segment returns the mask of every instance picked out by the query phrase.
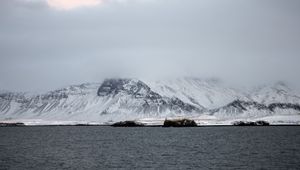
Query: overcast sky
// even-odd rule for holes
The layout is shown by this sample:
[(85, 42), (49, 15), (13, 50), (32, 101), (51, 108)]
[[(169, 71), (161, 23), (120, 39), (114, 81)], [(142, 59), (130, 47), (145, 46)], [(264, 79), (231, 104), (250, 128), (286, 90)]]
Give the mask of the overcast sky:
[(107, 77), (161, 78), (170, 76), (175, 77), (187, 76), (204, 77), (217, 77), (229, 81), (236, 81), (264, 83), (269, 81), (282, 80), (300, 84), (300, 0), (295, 0), (0, 0), (0, 89), (19, 91), (45, 91), (72, 84), (88, 82), (98, 82)]

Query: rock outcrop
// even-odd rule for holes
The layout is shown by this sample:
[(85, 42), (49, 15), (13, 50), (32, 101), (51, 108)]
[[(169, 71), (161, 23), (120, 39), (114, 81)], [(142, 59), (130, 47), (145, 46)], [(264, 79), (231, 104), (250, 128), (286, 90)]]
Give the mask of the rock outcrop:
[(116, 127), (144, 127), (145, 125), (141, 123), (134, 121), (120, 121), (122, 122), (118, 122), (111, 125), (111, 126)]
[(269, 122), (265, 121), (247, 122), (249, 121), (236, 121), (238, 122), (234, 122), (233, 125), (236, 126), (269, 126), (270, 124)]
[(0, 127), (22, 127), (26, 125), (23, 123), (0, 123)]
[(168, 120), (166, 119), (164, 122), (163, 127), (197, 127), (197, 123), (193, 120), (188, 119), (184, 119)]

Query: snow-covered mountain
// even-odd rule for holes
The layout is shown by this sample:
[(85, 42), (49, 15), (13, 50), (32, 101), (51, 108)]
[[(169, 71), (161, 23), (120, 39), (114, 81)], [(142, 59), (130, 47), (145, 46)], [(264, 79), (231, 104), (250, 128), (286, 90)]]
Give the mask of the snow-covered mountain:
[(213, 109), (227, 104), (237, 99), (248, 100), (248, 97), (240, 91), (226, 86), (219, 80), (215, 79), (204, 79), (206, 80), (195, 78), (183, 78), (179, 79), (175, 79), (149, 82), (145, 81), (149, 86), (152, 89), (156, 92), (164, 96), (173, 97), (178, 97), (183, 101), (190, 104), (202, 107), (209, 109)]
[(160, 120), (171, 117), (191, 117), (200, 121), (224, 122), (239, 119), (264, 119), (272, 120), (283, 123), (300, 123), (300, 95), (295, 92), (283, 83), (277, 83), (273, 85), (255, 87), (250, 90), (240, 90), (228, 87), (218, 80), (206, 80), (194, 78), (182, 78), (178, 79), (155, 81), (151, 81), (132, 79), (108, 79), (100, 83), (90, 83), (70, 86), (65, 88), (38, 95), (31, 95), (24, 93), (20, 93), (4, 92), (0, 93), (0, 121), (12, 121), (37, 122), (47, 122), (58, 123), (62, 121), (88, 122), (103, 123), (111, 121), (116, 121), (132, 119), (149, 120)]
[(294, 90), (289, 87), (286, 83), (282, 82), (278, 82), (270, 86), (266, 86), (268, 85), (261, 86), (254, 88), (251, 92), (251, 98), (255, 101), (264, 104), (268, 105), (274, 103), (280, 103), (285, 102), (283, 103), (299, 104), (300, 100), (300, 95)]

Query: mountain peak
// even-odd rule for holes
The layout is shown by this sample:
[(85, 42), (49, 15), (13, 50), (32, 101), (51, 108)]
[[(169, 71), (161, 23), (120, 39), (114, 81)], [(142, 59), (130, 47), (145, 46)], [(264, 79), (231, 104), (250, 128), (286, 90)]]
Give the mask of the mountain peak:
[(139, 80), (135, 79), (106, 79), (101, 85), (98, 90), (97, 94), (99, 95), (97, 96), (107, 96), (111, 95), (113, 96), (121, 92), (124, 92), (129, 94), (133, 94), (135, 95), (139, 93), (143, 93), (145, 94), (149, 92), (150, 90), (150, 89), (146, 84)]

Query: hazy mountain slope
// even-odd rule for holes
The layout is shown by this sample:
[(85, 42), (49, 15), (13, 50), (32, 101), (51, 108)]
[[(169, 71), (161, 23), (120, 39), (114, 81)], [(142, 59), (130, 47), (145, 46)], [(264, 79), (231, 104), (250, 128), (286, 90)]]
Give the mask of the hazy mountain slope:
[(194, 78), (183, 78), (179, 79), (165, 80), (161, 81), (147, 82), (148, 85), (156, 92), (164, 96), (173, 97), (175, 96), (179, 98), (183, 101), (194, 105), (204, 107), (210, 109), (217, 108), (221, 106), (225, 105), (235, 100), (240, 99), (249, 100), (247, 96), (241, 92), (239, 90), (227, 87), (218, 80), (212, 79), (206, 80)]
[(265, 104), (278, 103), (286, 103), (299, 104), (300, 102), (300, 96), (298, 92), (292, 89), (286, 84), (282, 82), (277, 82), (277, 83), (270, 85), (266, 85), (254, 88), (251, 92), (251, 97), (254, 101)]

